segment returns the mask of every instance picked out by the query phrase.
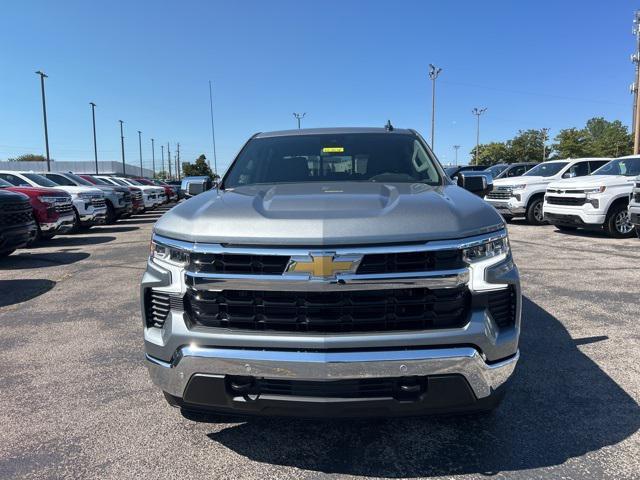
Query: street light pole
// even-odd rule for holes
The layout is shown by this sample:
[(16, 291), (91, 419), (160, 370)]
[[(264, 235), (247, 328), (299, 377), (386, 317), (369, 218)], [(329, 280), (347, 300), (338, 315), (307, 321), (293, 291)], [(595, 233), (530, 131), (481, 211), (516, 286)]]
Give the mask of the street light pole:
[(306, 116), (306, 112), (302, 113), (295, 113), (294, 111), (293, 115), (297, 120), (297, 126), (299, 130), (301, 127), (301, 119), (305, 117)]
[(455, 166), (459, 165), (458, 164), (458, 151), (460, 147), (460, 145), (453, 145), (453, 147), (455, 151)]
[(94, 102), (90, 102), (90, 104), (92, 111), (93, 136), (94, 152), (95, 166), (96, 176), (99, 172), (98, 165), (97, 148), (96, 133), (95, 110), (96, 105)]
[(477, 128), (476, 143), (476, 147), (475, 164), (478, 165), (479, 159), (479, 147), (480, 125), (480, 116), (488, 109), (484, 107), (482, 108), (477, 108), (477, 107), (472, 110), (473, 114), (477, 116)]
[(167, 146), (167, 161), (169, 178), (171, 179), (172, 178), (171, 169), (171, 161), (170, 148), (170, 144), (168, 141)]
[[(212, 136), (213, 149), (214, 163), (214, 173), (217, 174), (217, 161), (216, 146), (215, 138), (214, 119), (213, 112), (212, 89), (212, 84), (210, 79), (209, 81), (210, 105), (211, 128)], [(211, 166), (209, 160), (209, 169)]]
[(163, 173), (165, 180), (166, 178), (165, 170), (164, 157), (164, 145), (161, 145), (161, 160), (162, 168), (161, 172)]
[(177, 145), (176, 162), (176, 166), (177, 178), (179, 182), (181, 179), (180, 157), (180, 144), (178, 141)]
[(125, 155), (124, 142), (123, 127), (123, 123), (125, 123), (121, 120), (119, 120), (121, 133), (121, 153), (123, 172), (123, 176), (126, 176)]
[(34, 72), (40, 76), (41, 84), (41, 92), (43, 113), (44, 125), (45, 143), (46, 153), (47, 167), (47, 171), (50, 171), (50, 156), (48, 134), (48, 130), (46, 108), (45, 90), (44, 83), (44, 79), (49, 77), (45, 73), (39, 70), (39, 71)]
[(434, 146), (435, 119), (435, 98), (436, 80), (442, 70), (442, 68), (437, 67), (430, 63), (429, 68), (429, 77), (432, 81), (432, 105), (431, 128), (431, 149), (433, 152)]
[(152, 163), (153, 173), (153, 177), (154, 179), (156, 174), (155, 159), (155, 155), (154, 140), (155, 139), (151, 138), (152, 150)]
[(141, 131), (138, 131), (139, 143), (139, 151), (140, 171), (140, 176), (143, 177), (144, 177), (143, 172), (142, 153), (141, 146)]

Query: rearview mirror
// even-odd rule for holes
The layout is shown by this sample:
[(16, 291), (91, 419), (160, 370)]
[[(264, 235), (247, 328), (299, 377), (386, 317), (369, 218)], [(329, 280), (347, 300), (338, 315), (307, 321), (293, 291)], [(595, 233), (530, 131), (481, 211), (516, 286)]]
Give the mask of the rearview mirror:
[(457, 177), (457, 185), (479, 196), (483, 197), (493, 190), (493, 184), (489, 182), (488, 178), (483, 175), (470, 175), (460, 172)]

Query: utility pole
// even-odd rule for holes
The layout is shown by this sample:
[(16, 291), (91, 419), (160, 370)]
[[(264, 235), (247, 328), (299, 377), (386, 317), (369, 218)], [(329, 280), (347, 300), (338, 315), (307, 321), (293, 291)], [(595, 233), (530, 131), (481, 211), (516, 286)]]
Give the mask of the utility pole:
[(97, 150), (96, 133), (95, 111), (96, 104), (94, 102), (90, 102), (90, 105), (92, 109), (92, 113), (93, 133), (94, 155), (95, 163), (95, 167), (96, 175), (99, 173), (98, 164)]
[(640, 103), (638, 100), (638, 91), (640, 88), (640, 11), (636, 11), (634, 16), (633, 27), (633, 32), (636, 36), (636, 51), (631, 58), (635, 64), (635, 68), (634, 103), (633, 135), (634, 139), (633, 153), (637, 155), (640, 151)]
[(477, 116), (477, 125), (476, 146), (476, 150), (475, 161), (476, 165), (478, 165), (479, 157), (479, 147), (480, 125), (480, 116), (488, 109), (484, 107), (480, 108), (475, 107), (472, 111), (473, 114)]
[(139, 151), (140, 171), (140, 176), (144, 178), (143, 171), (142, 153), (141, 140), (141, 131), (138, 131), (139, 143)]
[(166, 179), (165, 165), (164, 160), (164, 145), (161, 145), (161, 159), (162, 169), (161, 171)]
[(543, 152), (542, 158), (542, 162), (546, 161), (546, 142), (548, 138), (548, 136), (549, 128), (542, 128), (541, 130), (542, 134)]
[(178, 141), (177, 145), (176, 162), (176, 166), (177, 178), (179, 182), (181, 179), (180, 157), (180, 144)]
[(458, 151), (461, 146), (459, 145), (453, 145), (453, 147), (455, 151), (455, 166), (459, 165), (458, 164)]
[(155, 139), (151, 138), (152, 150), (152, 165), (153, 173), (153, 177), (154, 179), (156, 175), (155, 158), (155, 153), (154, 140)]
[(119, 120), (121, 133), (121, 153), (123, 172), (123, 176), (126, 176), (125, 155), (124, 142), (123, 127), (123, 123), (125, 123), (121, 120)]
[(48, 130), (46, 109), (46, 105), (44, 79), (49, 77), (45, 73), (39, 70), (39, 71), (34, 72), (40, 76), (41, 84), (41, 92), (43, 113), (44, 125), (45, 143), (46, 153), (47, 167), (47, 171), (50, 171), (50, 156), (48, 134)]
[(168, 141), (167, 146), (167, 158), (168, 170), (168, 174), (170, 179), (172, 178), (171, 167), (171, 166), (170, 145)]
[[(216, 146), (215, 138), (214, 119), (213, 112), (212, 89), (212, 83), (210, 79), (209, 81), (210, 105), (211, 128), (212, 136), (213, 149), (214, 163), (214, 174), (217, 174), (217, 163)], [(211, 168), (210, 161), (209, 162), (209, 168)]]
[(302, 113), (295, 113), (294, 111), (293, 115), (297, 120), (297, 126), (299, 130), (301, 127), (301, 119), (305, 117), (306, 116), (306, 112)]
[(432, 81), (432, 104), (431, 127), (431, 149), (433, 152), (434, 146), (435, 119), (435, 100), (436, 80), (442, 70), (442, 68), (437, 67), (432, 64), (429, 64), (429, 77)]

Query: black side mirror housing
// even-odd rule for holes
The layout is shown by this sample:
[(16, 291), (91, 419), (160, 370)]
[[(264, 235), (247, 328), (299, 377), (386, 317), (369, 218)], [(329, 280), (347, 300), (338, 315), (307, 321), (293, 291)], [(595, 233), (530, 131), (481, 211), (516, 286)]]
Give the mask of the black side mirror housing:
[(457, 185), (479, 196), (483, 197), (493, 190), (493, 183), (489, 181), (485, 175), (470, 175), (460, 172), (457, 177)]

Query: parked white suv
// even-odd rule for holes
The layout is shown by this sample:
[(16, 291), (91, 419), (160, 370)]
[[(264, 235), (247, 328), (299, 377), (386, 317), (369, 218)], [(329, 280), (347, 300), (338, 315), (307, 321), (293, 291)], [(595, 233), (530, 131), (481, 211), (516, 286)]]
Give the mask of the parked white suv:
[[(140, 188), (143, 196), (143, 201), (145, 209), (149, 210), (154, 208), (163, 203), (166, 197), (163, 188), (144, 185), (124, 177), (118, 177), (102, 175), (96, 175), (96, 177), (104, 180), (114, 185)], [(162, 199), (159, 195), (162, 194)]]
[(579, 177), (588, 175), (607, 163), (612, 159), (606, 158), (583, 158), (579, 159), (571, 159), (547, 161), (539, 164), (521, 176), (494, 180), (493, 189), (484, 199), (495, 207), (507, 221), (518, 216), (524, 216), (531, 225), (539, 225), (544, 223), (543, 210), (544, 196), (548, 185), (553, 182), (565, 178)]
[(33, 172), (23, 172), (8, 170), (0, 170), (0, 177), (15, 185), (24, 186), (56, 188), (71, 194), (77, 225), (84, 227), (105, 223), (107, 210), (104, 193), (100, 190), (92, 187), (84, 186), (74, 186), (60, 185), (51, 180)]
[(544, 219), (562, 230), (581, 228), (596, 229), (603, 229), (613, 238), (623, 238), (633, 236), (633, 228), (628, 211), (629, 199), (635, 183), (635, 177), (640, 175), (640, 156), (629, 156), (613, 160), (587, 177), (570, 179), (553, 182), (548, 186), (544, 204)]
[(636, 233), (639, 239), (640, 237), (640, 176), (638, 176), (635, 181), (635, 185), (633, 189), (632, 193), (630, 197), (629, 208), (630, 222), (635, 228)]

